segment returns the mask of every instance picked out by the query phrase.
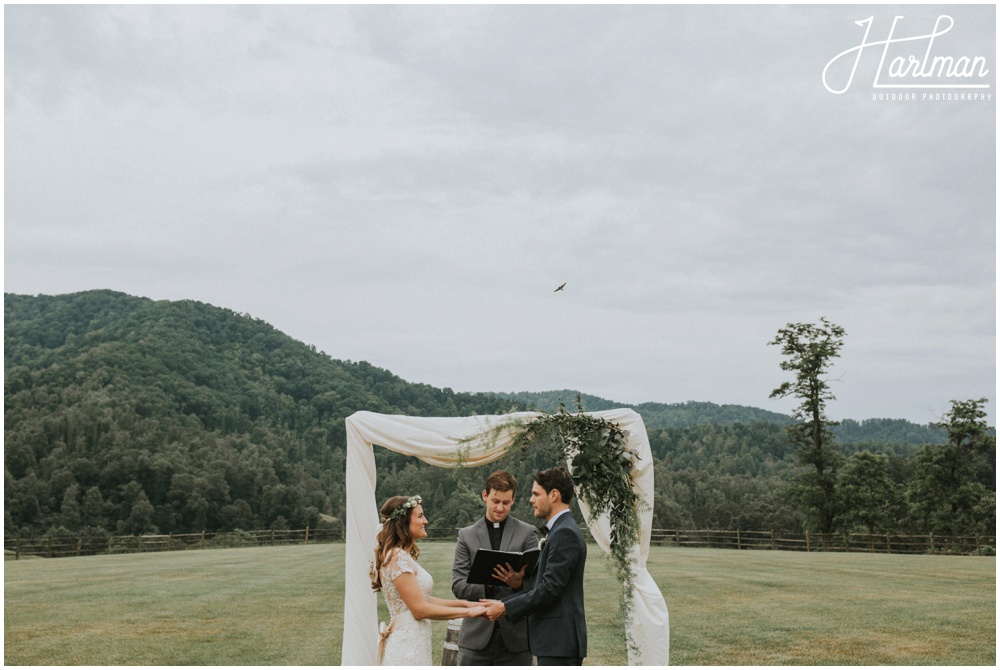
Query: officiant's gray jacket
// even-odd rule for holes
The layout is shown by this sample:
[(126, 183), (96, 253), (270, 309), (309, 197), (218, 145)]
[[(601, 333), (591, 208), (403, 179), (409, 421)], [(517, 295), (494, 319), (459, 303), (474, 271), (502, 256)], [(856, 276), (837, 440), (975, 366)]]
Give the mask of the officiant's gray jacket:
[[(485, 516), (473, 524), (459, 531), (452, 571), (452, 591), (457, 598), (476, 602), (485, 597), (485, 585), (467, 583), (467, 579), (476, 551), (481, 548), (491, 549), (491, 544)], [(521, 552), (538, 547), (539, 538), (535, 526), (519, 520), (509, 515), (505, 523), (499, 550)], [(458, 644), (466, 649), (483, 650), (492, 636), (494, 623), (485, 617), (463, 618)], [(499, 620), (500, 631), (505, 647), (512, 652), (523, 652), (528, 650), (527, 621), (512, 623), (502, 616)], [(497, 586), (493, 597), (499, 599), (514, 594), (513, 590), (506, 586)]]

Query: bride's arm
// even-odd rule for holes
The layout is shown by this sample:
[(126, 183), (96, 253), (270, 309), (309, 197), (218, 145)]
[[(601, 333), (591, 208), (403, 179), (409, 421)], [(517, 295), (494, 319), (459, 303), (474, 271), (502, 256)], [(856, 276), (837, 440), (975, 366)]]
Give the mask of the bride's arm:
[(432, 604), (451, 607), (460, 607), (473, 608), (479, 605), (481, 603), (464, 600), (455, 600), (443, 599), (435, 597), (428, 597), (427, 601)]
[(407, 572), (399, 575), (394, 581), (397, 591), (407, 607), (416, 619), (423, 619), (444, 620), (474, 616), (482, 616), (486, 609), (482, 606), (468, 607), (463, 604), (459, 606), (439, 603), (459, 603), (465, 601), (446, 601), (436, 598), (425, 599), (413, 574)]

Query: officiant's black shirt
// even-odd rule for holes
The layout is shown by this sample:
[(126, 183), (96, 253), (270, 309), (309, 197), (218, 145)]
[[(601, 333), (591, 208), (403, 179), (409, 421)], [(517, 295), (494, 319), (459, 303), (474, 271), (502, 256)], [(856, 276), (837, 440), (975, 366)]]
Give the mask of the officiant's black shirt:
[[(487, 516), (486, 523), (490, 539), (491, 547), (494, 550), (500, 550), (502, 536), (507, 518), (498, 523), (491, 521)], [(495, 597), (495, 587), (491, 585), (487, 585), (485, 589), (486, 593), (486, 598), (491, 599)]]
[(507, 519), (507, 518), (497, 524), (487, 518), (486, 523), (488, 531), (490, 537), (491, 547), (494, 550), (500, 550), (502, 535)]

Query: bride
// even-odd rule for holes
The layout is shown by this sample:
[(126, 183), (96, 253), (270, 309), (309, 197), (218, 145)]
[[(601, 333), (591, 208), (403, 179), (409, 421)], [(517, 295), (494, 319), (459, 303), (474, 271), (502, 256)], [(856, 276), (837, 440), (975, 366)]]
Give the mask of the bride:
[(425, 526), (429, 523), (424, 515), (420, 496), (407, 497), (397, 496), (388, 500), (381, 508), (382, 528), (378, 534), (371, 574), (373, 590), (383, 592), (391, 619), (389, 626), (381, 625), (379, 648), (379, 661), (381, 665), (432, 665), (431, 625), (430, 621), (483, 616), (486, 609), (478, 603), (460, 600), (445, 600), (430, 596), (433, 585), (433, 577), (416, 562), (419, 552), (416, 541), (427, 537)]

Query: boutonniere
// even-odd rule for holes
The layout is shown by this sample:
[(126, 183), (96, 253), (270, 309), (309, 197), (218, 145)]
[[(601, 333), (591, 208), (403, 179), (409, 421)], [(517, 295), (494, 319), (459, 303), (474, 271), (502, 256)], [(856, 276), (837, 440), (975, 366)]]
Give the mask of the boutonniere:
[(538, 548), (540, 552), (544, 547), (547, 541), (547, 535), (541, 538), (538, 544)]

